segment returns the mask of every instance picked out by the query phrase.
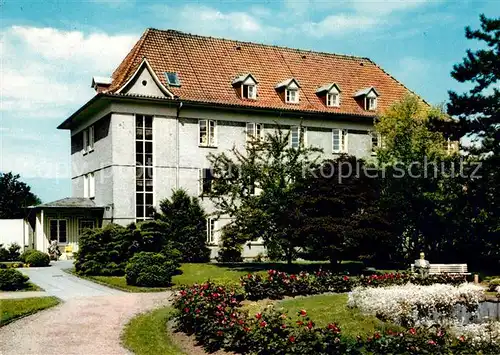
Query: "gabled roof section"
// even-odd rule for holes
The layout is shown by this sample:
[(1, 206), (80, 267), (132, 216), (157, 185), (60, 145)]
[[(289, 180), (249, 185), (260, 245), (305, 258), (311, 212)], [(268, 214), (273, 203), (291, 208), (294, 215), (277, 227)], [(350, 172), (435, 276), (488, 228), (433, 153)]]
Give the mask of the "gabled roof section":
[(287, 88), (293, 85), (294, 84), (299, 88), (301, 87), (297, 80), (294, 78), (289, 78), (291, 79), (287, 79), (279, 83), (275, 86), (275, 89), (278, 89)]
[(51, 202), (42, 204), (36, 206), (32, 206), (32, 208), (92, 208), (103, 208), (96, 205), (94, 201), (88, 198), (70, 197), (65, 198)]
[(94, 76), (92, 79), (91, 87), (93, 88), (97, 85), (107, 86), (111, 85), (113, 79), (109, 77)]
[(129, 78), (115, 93), (126, 93), (129, 86), (136, 78), (141, 72), (144, 69), (148, 70), (149, 73), (160, 90), (167, 96), (174, 99), (174, 94), (161, 82), (159, 78), (154, 71), (148, 61), (146, 57), (145, 57), (135, 71)]
[(363, 89), (356, 92), (354, 96), (354, 97), (365, 96), (369, 95), (372, 91), (376, 96), (380, 96), (376, 89), (373, 87), (370, 87)]
[(244, 74), (237, 77), (232, 81), (232, 85), (235, 85), (243, 83), (248, 79), (250, 78), (256, 85), (258, 82), (255, 78), (251, 73), (246, 73), (248, 74)]
[(340, 93), (341, 91), (337, 84), (335, 83), (330, 83), (323, 85), (316, 90), (316, 94), (321, 94), (325, 92), (329, 92), (334, 88)]
[[(117, 93), (134, 74), (145, 58), (161, 84), (182, 101), (213, 105), (238, 106), (251, 109), (283, 110), (300, 112), (344, 114), (358, 116), (376, 116), (375, 112), (368, 112), (356, 101), (355, 94), (365, 88), (377, 87), (379, 111), (382, 111), (411, 92), (399, 82), (367, 58), (326, 53), (188, 34), (173, 30), (147, 29), (112, 75), (113, 81), (106, 93)], [(244, 100), (236, 94), (232, 82), (243, 73), (250, 73), (259, 79), (259, 100)], [(282, 82), (284, 78), (292, 78), (301, 86), (301, 101), (292, 107), (283, 101), (276, 89), (276, 84)], [(326, 83), (336, 83), (342, 90), (344, 98), (340, 109), (325, 106), (321, 98), (316, 94), (316, 90)], [(182, 86), (178, 87), (168, 86), (165, 77), (164, 72), (177, 72), (182, 80)]]

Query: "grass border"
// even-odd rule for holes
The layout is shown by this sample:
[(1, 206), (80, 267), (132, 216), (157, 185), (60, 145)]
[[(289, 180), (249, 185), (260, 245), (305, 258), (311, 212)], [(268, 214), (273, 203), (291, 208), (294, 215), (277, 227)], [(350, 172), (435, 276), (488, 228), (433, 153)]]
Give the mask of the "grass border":
[(121, 287), (115, 284), (105, 282), (91, 276), (81, 275), (77, 274), (74, 268), (68, 269), (63, 269), (63, 271), (69, 274), (82, 279), (96, 283), (103, 286), (129, 293), (148, 293), (163, 292), (172, 290), (172, 288), (158, 287), (145, 287), (133, 286)]
[[(49, 299), (54, 302), (45, 305), (41, 308), (33, 309), (25, 313), (21, 313), (0, 323), (0, 328), (15, 321), (23, 318), (51, 308), (56, 306), (62, 303), (60, 299), (54, 296), (47, 296), (45, 297), (37, 297), (23, 298), (1, 299), (0, 302), (5, 301), (16, 301), (29, 300), (27, 299), (34, 300), (38, 300), (43, 299), (48, 301)], [(0, 311), (1, 313), (1, 308)]]
[(166, 306), (136, 315), (126, 324), (122, 331), (120, 338), (122, 346), (137, 355), (181, 355), (186, 353), (170, 338), (170, 333), (167, 326), (168, 321), (172, 318), (175, 313), (175, 309), (171, 306)]

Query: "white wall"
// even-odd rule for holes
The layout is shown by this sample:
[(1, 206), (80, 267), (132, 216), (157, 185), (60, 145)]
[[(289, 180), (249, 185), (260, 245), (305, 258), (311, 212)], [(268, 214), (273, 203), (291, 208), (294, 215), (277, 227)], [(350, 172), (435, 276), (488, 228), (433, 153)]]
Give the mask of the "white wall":
[(32, 232), (30, 227), (28, 223), (22, 219), (0, 219), (0, 244), (6, 247), (13, 243), (16, 243), (21, 246), (21, 250), (24, 250), (24, 245), (29, 245), (30, 235)]

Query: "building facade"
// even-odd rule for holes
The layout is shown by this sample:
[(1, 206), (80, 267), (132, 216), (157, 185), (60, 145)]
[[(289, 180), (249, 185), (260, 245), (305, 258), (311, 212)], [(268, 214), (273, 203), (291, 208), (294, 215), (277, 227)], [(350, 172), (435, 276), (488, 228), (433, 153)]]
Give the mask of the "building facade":
[[(124, 225), (149, 218), (150, 212), (163, 199), (170, 196), (173, 189), (184, 188), (190, 195), (199, 196), (207, 213), (214, 212), (210, 202), (202, 196), (210, 167), (207, 154), (227, 151), (234, 147), (243, 152), (249, 136), (272, 132), (277, 126), (290, 131), (290, 146), (299, 145), (299, 137), (303, 134), (305, 144), (321, 148), (326, 159), (344, 153), (368, 159), (381, 141), (373, 130), (374, 119), (385, 109), (408, 94), (409, 90), (367, 58), (352, 57), (192, 35), (170, 30), (164, 31), (148, 29), (109, 79), (94, 77), (92, 83), (97, 95), (57, 127), (71, 132), (72, 197), (88, 199), (103, 210), (102, 223), (116, 223)], [(207, 221), (207, 239), (215, 256), (221, 227), (229, 221), (223, 219)], [(258, 241), (245, 247), (244, 256), (253, 256), (264, 250)]]

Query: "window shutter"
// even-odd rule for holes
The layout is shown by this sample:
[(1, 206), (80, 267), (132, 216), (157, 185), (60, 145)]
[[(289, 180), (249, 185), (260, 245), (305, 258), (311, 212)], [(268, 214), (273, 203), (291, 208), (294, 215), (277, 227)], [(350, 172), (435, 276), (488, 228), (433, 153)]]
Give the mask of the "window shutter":
[(83, 130), (83, 143), (82, 152), (83, 154), (87, 153), (88, 139), (88, 132), (85, 128), (85, 130)]
[(92, 151), (94, 148), (94, 126), (90, 126), (88, 130), (88, 138), (89, 144), (88, 142), (89, 147), (89, 151)]

